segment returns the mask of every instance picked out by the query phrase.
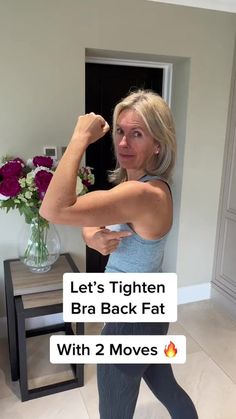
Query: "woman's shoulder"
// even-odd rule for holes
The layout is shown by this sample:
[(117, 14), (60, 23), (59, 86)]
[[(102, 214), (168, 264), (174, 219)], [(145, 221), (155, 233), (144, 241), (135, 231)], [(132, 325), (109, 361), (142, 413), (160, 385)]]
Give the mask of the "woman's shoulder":
[(112, 189), (113, 193), (116, 191), (118, 192), (123, 190), (124, 192), (129, 194), (130, 198), (135, 196), (138, 197), (146, 202), (147, 206), (151, 206), (156, 203), (156, 200), (160, 201), (167, 200), (172, 200), (172, 196), (170, 186), (167, 181), (156, 177), (151, 178), (144, 181), (136, 180), (128, 180), (119, 184)]
[(171, 182), (167, 179), (159, 175), (144, 175), (143, 177), (139, 179), (139, 182), (146, 183), (152, 183), (157, 182), (154, 184), (159, 185), (163, 184), (167, 186), (170, 192), (171, 192)]

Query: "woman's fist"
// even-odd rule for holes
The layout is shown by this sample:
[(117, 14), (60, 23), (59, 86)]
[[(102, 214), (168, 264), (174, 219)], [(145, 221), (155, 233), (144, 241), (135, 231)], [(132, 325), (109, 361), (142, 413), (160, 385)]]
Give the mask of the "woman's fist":
[(75, 128), (74, 133), (72, 138), (78, 140), (76, 141), (84, 140), (86, 141), (88, 145), (93, 143), (95, 142), (102, 137), (108, 132), (110, 128), (108, 124), (103, 117), (92, 112), (91, 113), (83, 115), (84, 116), (79, 116), (78, 121)]

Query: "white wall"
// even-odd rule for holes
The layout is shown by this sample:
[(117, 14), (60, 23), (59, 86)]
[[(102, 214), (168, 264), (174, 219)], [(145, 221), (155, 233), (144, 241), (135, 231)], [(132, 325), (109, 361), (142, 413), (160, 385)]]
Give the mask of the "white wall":
[[(84, 67), (86, 49), (111, 51), (120, 56), (138, 55), (142, 57), (165, 58), (175, 62), (173, 108), (178, 134), (179, 152), (174, 193), (176, 205), (176, 216), (175, 225), (169, 241), (165, 264), (167, 269), (177, 269), (180, 286), (193, 285), (211, 280), (222, 167), (234, 46), (236, 16), (226, 13), (179, 7), (138, 0), (88, 0), (82, 2), (77, 0), (20, 0), (0, 0), (0, 55), (1, 59), (0, 74), (1, 87), (0, 104), (0, 155), (14, 154), (27, 158), (42, 151), (43, 145), (65, 145), (69, 139), (78, 114), (83, 113), (85, 100)], [(0, 214), (0, 260), (17, 256), (16, 243), (20, 225), (19, 214), (4, 215), (3, 210)], [(70, 250), (83, 271), (84, 267), (85, 248), (81, 239), (80, 230), (67, 227), (60, 227), (64, 250)], [(0, 306), (4, 307), (3, 270), (1, 264), (0, 277)], [(0, 316), (5, 312), (2, 307)]]

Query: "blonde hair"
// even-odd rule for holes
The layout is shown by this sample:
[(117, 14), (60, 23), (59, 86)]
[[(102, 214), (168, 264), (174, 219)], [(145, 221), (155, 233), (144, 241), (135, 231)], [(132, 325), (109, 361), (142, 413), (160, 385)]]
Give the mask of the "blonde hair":
[[(146, 175), (157, 175), (165, 180), (170, 181), (173, 168), (175, 163), (176, 153), (176, 140), (174, 123), (171, 111), (166, 102), (162, 98), (162, 97), (150, 90), (138, 90), (131, 93), (119, 102), (115, 107), (113, 115), (113, 142), (114, 142), (117, 120), (120, 114), (124, 110), (131, 109), (136, 111), (142, 118), (150, 134), (159, 146), (159, 153), (153, 155), (152, 164), (145, 168)], [(127, 180), (127, 173), (126, 169), (120, 167), (118, 162), (115, 170), (109, 173), (109, 180), (117, 184)]]

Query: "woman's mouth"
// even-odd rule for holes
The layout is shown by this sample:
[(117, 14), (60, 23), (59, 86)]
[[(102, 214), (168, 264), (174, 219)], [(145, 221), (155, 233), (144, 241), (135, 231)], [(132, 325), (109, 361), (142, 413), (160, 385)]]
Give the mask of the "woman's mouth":
[(118, 156), (119, 158), (124, 159), (130, 159), (134, 157), (134, 155), (132, 154), (127, 154), (119, 153)]

